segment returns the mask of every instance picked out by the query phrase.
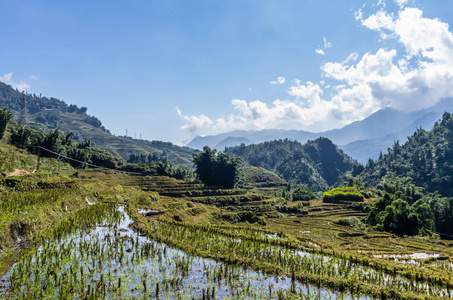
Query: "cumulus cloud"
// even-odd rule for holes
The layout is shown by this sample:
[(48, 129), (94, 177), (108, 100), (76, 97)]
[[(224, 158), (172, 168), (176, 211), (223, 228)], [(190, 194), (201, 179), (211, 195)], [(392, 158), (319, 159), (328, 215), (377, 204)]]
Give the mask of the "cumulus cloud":
[(176, 106), (176, 110), (179, 116), (179, 117), (188, 122), (188, 123), (182, 126), (181, 125), (181, 129), (188, 131), (192, 133), (193, 133), (201, 129), (209, 128), (212, 124), (213, 123), (211, 119), (205, 115), (203, 114), (197, 117), (198, 116), (187, 116), (182, 114), (181, 110), (177, 107)]
[[(452, 86), (453, 82), (453, 58), (451, 54), (453, 50), (453, 36), (449, 29), (448, 24), (436, 19), (424, 18), (421, 9), (407, 7), (399, 11), (397, 16), (387, 13), (382, 9), (366, 18), (360, 20), (365, 27), (380, 33), (382, 38), (392, 38), (398, 41), (404, 48), (404, 52), (399, 53), (394, 49), (380, 49), (375, 53), (365, 53), (355, 65), (348, 65), (348, 59), (342, 63), (331, 62), (324, 64), (322, 68), (325, 77), (329, 77), (347, 83), (346, 90), (358, 86), (368, 87), (370, 94), (362, 100), (365, 104), (371, 101), (378, 107), (389, 106), (402, 110), (419, 110), (436, 104), (440, 99), (453, 96)], [(401, 5), (405, 5), (405, 1), (401, 1)]]
[(281, 76), (279, 76), (276, 81), (271, 81), (270, 84), (276, 84), (281, 85), (285, 83), (286, 81), (285, 77)]
[[(324, 123), (331, 127), (338, 127), (363, 118), (380, 109), (387, 106), (406, 111), (415, 111), (433, 106), (444, 98), (453, 97), (453, 36), (448, 24), (437, 19), (425, 18), (421, 9), (406, 6), (407, 1), (396, 1), (400, 7), (399, 11), (393, 14), (386, 11), (383, 5), (374, 13), (366, 17), (360, 9), (355, 15), (357, 20), (365, 27), (379, 33), (382, 39), (387, 39), (387, 44), (393, 40), (401, 46), (397, 49), (389, 47), (360, 55), (353, 52), (341, 62), (326, 62), (321, 66), (322, 77), (318, 84), (309, 80), (302, 85), (298, 79), (293, 80), (287, 92), (293, 100), (276, 100), (270, 104), (258, 100), (250, 101), (235, 99), (231, 102), (235, 112), (228, 116), (213, 120), (204, 115), (194, 116), (185, 116), (178, 110), (179, 115), (188, 122), (181, 128), (193, 132), (200, 129), (222, 132), (238, 129), (264, 129), (271, 128), (290, 129), (303, 129), (316, 128), (320, 131)], [(326, 96), (323, 89), (332, 85), (331, 94)], [(320, 54), (326, 54), (321, 47), (315, 51)], [(325, 38), (324, 50), (330, 46)]]
[(196, 116), (184, 116), (178, 108), (178, 114), (185, 120), (190, 121), (190, 123), (183, 125), (182, 129), (193, 132), (192, 130), (201, 128), (215, 132), (222, 132), (241, 129), (254, 130), (258, 130), (275, 128), (279, 129), (302, 128), (306, 128), (318, 122), (322, 122), (327, 119), (330, 114), (333, 119), (335, 117), (332, 112), (339, 109), (342, 104), (341, 101), (327, 101), (322, 99), (323, 90), (319, 85), (311, 82), (306, 82), (306, 84), (300, 84), (299, 80), (295, 80), (292, 87), (288, 90), (288, 94), (296, 97), (296, 100), (283, 100), (277, 99), (270, 105), (258, 100), (248, 102), (241, 99), (233, 99), (231, 102), (236, 112), (228, 116), (212, 120), (204, 115)]
[(22, 81), (18, 83), (16, 83), (12, 82), (13, 71), (9, 73), (5, 74), (4, 75), (0, 77), (0, 81), (12, 86), (14, 88), (19, 90), (20, 91), (25, 91), (30, 89), (30, 84), (29, 86), (26, 82)]

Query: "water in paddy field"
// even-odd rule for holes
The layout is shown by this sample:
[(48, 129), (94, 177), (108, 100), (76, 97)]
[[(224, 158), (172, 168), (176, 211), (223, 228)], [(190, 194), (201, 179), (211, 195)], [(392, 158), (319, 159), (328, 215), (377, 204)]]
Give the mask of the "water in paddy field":
[(271, 276), (242, 268), (230, 266), (213, 260), (190, 255), (139, 235), (128, 227), (133, 222), (124, 211), (124, 207), (119, 207), (120, 221), (97, 226), (87, 233), (79, 231), (58, 241), (46, 241), (38, 248), (22, 255), (5, 276), (0, 280), (2, 294), (12, 292), (13, 298), (50, 298), (69, 295), (73, 298), (81, 298), (85, 295), (96, 295), (96, 297), (109, 299), (142, 297), (166, 299), (239, 299), (299, 298), (296, 295), (306, 299), (334, 299), (338, 298), (351, 299), (350, 295), (340, 295), (340, 293), (292, 281), (291, 278)]

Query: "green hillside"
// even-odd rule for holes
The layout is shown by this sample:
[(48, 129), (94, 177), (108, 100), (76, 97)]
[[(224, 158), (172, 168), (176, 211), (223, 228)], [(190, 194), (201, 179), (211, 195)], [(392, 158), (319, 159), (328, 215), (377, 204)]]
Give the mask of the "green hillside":
[(396, 142), (387, 154), (381, 156), (376, 162), (371, 160), (367, 164), (360, 176), (361, 180), (368, 186), (374, 186), (379, 182), (382, 177), (391, 172), (397, 175), (411, 178), (416, 185), (424, 188), (431, 192), (437, 191), (444, 196), (451, 196), (453, 192), (453, 115), (449, 113), (445, 113), (440, 121), (436, 122), (434, 128), (430, 131), (419, 129), (411, 136), (405, 144), (401, 145)]
[(87, 107), (78, 107), (75, 105), (69, 105), (63, 101), (52, 97), (48, 98), (40, 95), (21, 93), (8, 85), (0, 82), (0, 107), (5, 107), (10, 111), (15, 114), (15, 120), (22, 124), (26, 124), (33, 128), (49, 130), (58, 128), (66, 133), (74, 132), (73, 140), (83, 142), (88, 138), (94, 146), (107, 150), (113, 154), (120, 156), (127, 161), (131, 154), (140, 155), (147, 155), (152, 154), (161, 160), (170, 162), (179, 165), (192, 166), (192, 156), (196, 151), (186, 147), (180, 147), (167, 142), (141, 140), (128, 137), (114, 136), (103, 126), (101, 121), (94, 116), (87, 115)]
[(322, 190), (326, 190), (329, 185), (335, 184), (340, 175), (352, 169), (355, 164), (352, 159), (345, 154), (339, 149), (327, 138), (317, 138), (319, 139), (302, 144), (296, 141), (286, 140), (279, 140), (246, 146), (244, 145), (234, 147), (226, 148), (225, 152), (232, 155), (241, 157), (245, 163), (250, 166), (261, 167), (265, 169), (281, 175), (287, 181), (309, 186), (318, 191)]

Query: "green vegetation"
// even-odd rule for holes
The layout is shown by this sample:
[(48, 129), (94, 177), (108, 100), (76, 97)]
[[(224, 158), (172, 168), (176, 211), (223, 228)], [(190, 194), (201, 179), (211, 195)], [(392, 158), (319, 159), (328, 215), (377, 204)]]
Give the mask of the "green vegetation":
[(303, 145), (297, 141), (283, 140), (279, 140), (253, 145), (245, 146), (243, 143), (241, 146), (226, 148), (225, 153), (241, 158), (246, 165), (261, 167), (277, 174), (281, 174), (286, 181), (304, 185), (312, 188), (316, 191), (321, 191), (326, 190), (328, 186), (335, 184), (340, 175), (352, 169), (355, 163), (339, 149), (327, 138), (319, 138)]
[(165, 162), (167, 161), (175, 165), (183, 165), (187, 167), (192, 167), (192, 155), (198, 151), (185, 147), (180, 147), (168, 142), (156, 141), (148, 141), (140, 139), (136, 139), (126, 136), (114, 136), (104, 127), (99, 119), (94, 116), (87, 115), (88, 108), (84, 107), (78, 107), (74, 104), (68, 105), (63, 101), (56, 98), (18, 92), (10, 86), (0, 82), (0, 107), (4, 107), (16, 116), (16, 121), (20, 121), (21, 125), (27, 125), (32, 128), (39, 129), (46, 131), (58, 129), (66, 135), (73, 131), (71, 139), (82, 144), (86, 140), (90, 140), (92, 145), (101, 149), (106, 150), (116, 156), (119, 156), (126, 160), (130, 159), (131, 155), (148, 157), (148, 155), (154, 156), (158, 161)]
[(416, 187), (412, 180), (407, 178), (398, 177), (393, 174), (388, 174), (377, 187), (382, 189), (381, 196), (377, 198), (373, 204), (369, 209), (367, 217), (367, 223), (373, 225), (376, 230), (393, 232), (399, 234), (413, 235), (417, 234), (430, 235), (435, 231), (449, 236), (452, 232), (451, 223), (453, 219), (453, 212), (452, 210), (453, 198), (445, 198), (441, 197), (437, 194), (424, 194), (423, 188)]
[[(285, 178), (308, 178), (303, 185), (288, 183), (275, 174), (258, 167), (240, 168), (239, 158), (207, 148), (193, 157), (196, 173), (203, 183), (196, 182), (194, 171), (171, 163), (162, 153), (129, 155), (130, 163), (94, 147), (90, 141), (74, 142), (71, 135), (55, 129), (46, 132), (17, 124), (13, 121), (7, 124), (4, 138), (0, 143), (0, 171), (7, 173), (0, 180), (0, 298), (13, 299), (37, 298), (48, 299), (73, 297), (82, 299), (167, 298), (211, 299), (220, 298), (312, 299), (349, 296), (353, 298), (364, 296), (385, 299), (447, 299), (453, 297), (453, 242), (445, 237), (453, 236), (453, 198), (448, 197), (448, 187), (444, 186), (443, 193), (436, 192), (432, 179), (441, 174), (449, 176), (446, 164), (434, 166), (426, 186), (411, 178), (392, 173), (388, 170), (370, 187), (376, 173), (371, 164), (385, 166), (386, 155), (365, 167), (355, 164), (325, 138), (302, 145), (288, 140), (230, 148), (230, 152), (242, 152), (249, 165), (255, 156), (263, 158), (263, 166), (287, 171), (279, 173)], [(134, 176), (107, 170), (90, 170), (85, 168), (89, 163), (141, 173)], [(444, 120), (436, 125), (440, 135), (447, 139), (451, 116), (444, 114)], [(448, 154), (448, 142), (441, 143), (428, 131), (426, 145), (438, 141), (441, 152), (436, 159)], [(36, 146), (82, 161), (76, 164)], [(404, 150), (395, 154), (395, 163), (410, 157)], [(71, 114), (84, 115), (87, 109), (70, 106)], [(35, 172), (38, 160), (37, 149), (41, 149), (40, 169)], [(6, 270), (10, 270), (9, 277), (1, 281)], [(327, 190), (327, 186), (336, 184), (337, 188)], [(92, 117), (88, 122), (99, 125)], [(368, 177), (365, 172), (374, 170)]]
[(240, 169), (241, 177), (241, 183), (247, 187), (252, 188), (270, 188), (282, 186), (286, 186), (286, 181), (274, 173), (266, 170), (264, 168), (256, 167), (243, 167)]
[(359, 202), (364, 201), (364, 197), (359, 191), (356, 187), (338, 187), (340, 188), (335, 188), (324, 193), (323, 196), (323, 201), (326, 202), (331, 202), (350, 201), (354, 201)]
[(226, 188), (230, 188), (234, 187), (238, 179), (238, 175), (240, 159), (231, 157), (225, 153), (217, 153), (216, 149), (212, 150), (206, 146), (201, 153), (194, 155), (193, 163), (196, 169), (196, 173), (199, 179), (208, 186), (218, 186)]
[(316, 197), (312, 189), (313, 188), (305, 188), (301, 186), (297, 186), (292, 193), (292, 200), (295, 201), (307, 201), (315, 199)]
[(453, 196), (453, 169), (450, 167), (453, 162), (453, 145), (451, 142), (453, 135), (453, 116), (449, 113), (445, 113), (440, 121), (436, 123), (431, 131), (426, 131), (422, 129), (418, 129), (413, 136), (409, 137), (407, 142), (403, 146), (396, 142), (387, 154), (383, 155), (376, 161), (370, 160), (359, 177), (366, 186), (374, 186), (378, 184), (382, 177), (391, 172), (397, 175), (411, 178), (416, 185), (424, 188), (429, 192), (437, 192), (446, 197)]
[(9, 122), (14, 116), (13, 114), (6, 110), (6, 108), (1, 108), (0, 111), (0, 140), (3, 138), (7, 125)]
[[(17, 218), (5, 217), (23, 225), (14, 227), (19, 232), (30, 230), (26, 237), (35, 241), (36, 245), (18, 256), (10, 277), (10, 298), (34, 298), (49, 299), (70, 294), (82, 298), (141, 298), (146, 297), (177, 298), (184, 294), (194, 298), (215, 294), (214, 298), (246, 296), (250, 297), (291, 299), (295, 295), (309, 299), (316, 298), (319, 293), (329, 298), (333, 290), (354, 296), (367, 295), (377, 298), (408, 299), (439, 298), (451, 296), (453, 285), (449, 275), (451, 249), (448, 244), (434, 243), (430, 240), (413, 240), (364, 231), (360, 219), (364, 214), (351, 208), (351, 203), (324, 203), (320, 200), (310, 200), (310, 206), (304, 206), (301, 201), (287, 202), (282, 199), (256, 194), (248, 194), (246, 190), (205, 189), (202, 185), (163, 176), (131, 176), (107, 171), (75, 170), (69, 166), (56, 177), (56, 171), (26, 176), (14, 187), (1, 187), (10, 197), (4, 197), (7, 215), (17, 214)], [(408, 253), (428, 250), (443, 254), (445, 261), (435, 259), (417, 266), (380, 257), (385, 253)], [(113, 203), (125, 203), (127, 212), (133, 220), (133, 226), (142, 236), (134, 235), (122, 222), (128, 218), (118, 213)], [(54, 210), (48, 223), (43, 213), (29, 216), (32, 211), (44, 212)], [(5, 253), (13, 253), (9, 245)], [(344, 215), (356, 217), (344, 220)], [(29, 281), (30, 276), (41, 279)], [(174, 247), (184, 252), (174, 252)], [(37, 195), (41, 186), (42, 195)]]

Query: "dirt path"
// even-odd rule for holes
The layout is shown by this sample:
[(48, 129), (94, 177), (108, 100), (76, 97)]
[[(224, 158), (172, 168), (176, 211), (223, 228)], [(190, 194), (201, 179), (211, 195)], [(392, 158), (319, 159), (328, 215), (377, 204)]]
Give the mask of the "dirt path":
[(32, 174), (35, 171), (31, 172), (30, 172), (24, 169), (16, 169), (11, 173), (6, 173), (6, 178), (11, 177), (25, 176), (28, 175)]

